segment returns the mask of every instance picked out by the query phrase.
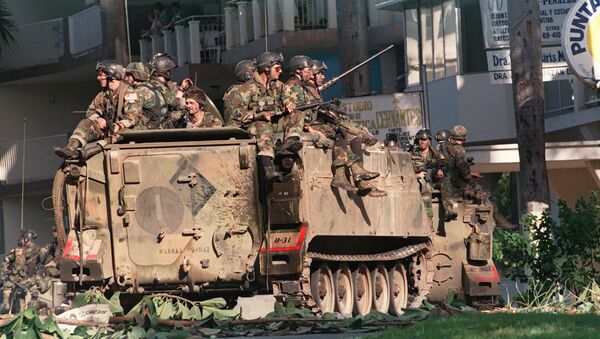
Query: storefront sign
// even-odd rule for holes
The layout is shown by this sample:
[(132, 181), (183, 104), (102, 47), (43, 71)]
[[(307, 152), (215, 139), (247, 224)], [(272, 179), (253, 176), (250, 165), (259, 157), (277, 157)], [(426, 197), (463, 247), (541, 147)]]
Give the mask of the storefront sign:
[(399, 140), (411, 142), (414, 135), (418, 130), (422, 128), (422, 103), (420, 93), (398, 93), (391, 95), (386, 95), (350, 98), (346, 98), (342, 99), (342, 108), (350, 117), (354, 121), (369, 129), (372, 134), (380, 140), (383, 141), (388, 133), (393, 133), (398, 135)]
[(600, 78), (600, 2), (593, 0), (579, 0), (570, 10), (565, 19), (562, 32), (563, 36), (562, 42), (566, 55), (566, 59), (576, 76), (589, 85), (594, 85)]
[[(571, 79), (573, 74), (567, 63), (563, 49), (558, 47), (546, 47), (542, 48), (542, 67), (543, 81), (562, 80)], [(508, 49), (492, 50), (487, 51), (487, 58), (491, 84), (508, 84), (512, 82), (511, 71), (511, 61), (509, 48)]]
[[(508, 11), (507, 6), (509, 0), (480, 0), (480, 5), (485, 43), (486, 49), (497, 48), (504, 48), (509, 47)], [(539, 0), (540, 6), (540, 16), (542, 43), (543, 46), (556, 45), (561, 43), (561, 32), (562, 24), (567, 14), (573, 5), (579, 1), (576, 0)]]

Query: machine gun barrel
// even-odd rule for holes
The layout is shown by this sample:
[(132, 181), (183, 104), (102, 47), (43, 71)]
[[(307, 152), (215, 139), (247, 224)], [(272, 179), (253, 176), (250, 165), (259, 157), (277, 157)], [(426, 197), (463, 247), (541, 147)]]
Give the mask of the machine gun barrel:
[(353, 67), (339, 75), (329, 80), (319, 87), (319, 91), (323, 91), (333, 86), (340, 80), (357, 69), (363, 66), (381, 55), (389, 50), (395, 46), (392, 44), (365, 60)]

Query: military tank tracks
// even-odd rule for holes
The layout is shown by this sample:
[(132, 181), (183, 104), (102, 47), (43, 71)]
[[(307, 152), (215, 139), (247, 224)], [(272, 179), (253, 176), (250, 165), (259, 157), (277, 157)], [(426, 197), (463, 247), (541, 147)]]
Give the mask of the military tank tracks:
[(383, 253), (364, 255), (339, 255), (311, 252), (305, 255), (302, 272), (299, 281), (300, 289), (293, 292), (278, 288), (276, 299), (284, 304), (290, 301), (299, 306), (311, 309), (315, 313), (338, 312), (345, 316), (369, 313), (373, 309), (382, 312), (400, 316), (404, 308), (418, 308), (427, 297), (432, 286), (434, 271), (434, 267), (429, 259), (430, 244), (421, 243), (403, 247), (399, 249)]

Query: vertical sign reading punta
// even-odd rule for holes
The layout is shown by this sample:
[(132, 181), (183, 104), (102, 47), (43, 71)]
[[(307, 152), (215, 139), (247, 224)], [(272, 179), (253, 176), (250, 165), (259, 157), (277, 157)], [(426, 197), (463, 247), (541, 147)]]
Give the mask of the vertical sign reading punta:
[(572, 7), (568, 13), (563, 24), (562, 42), (568, 64), (572, 69), (577, 77), (589, 85), (595, 85), (600, 79), (600, 0), (579, 0)]

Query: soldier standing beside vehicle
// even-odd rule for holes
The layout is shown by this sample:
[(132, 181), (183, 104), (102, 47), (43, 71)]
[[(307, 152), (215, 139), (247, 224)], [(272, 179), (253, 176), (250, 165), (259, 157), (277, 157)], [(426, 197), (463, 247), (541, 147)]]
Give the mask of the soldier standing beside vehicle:
[(11, 311), (12, 302), (11, 298), (18, 298), (19, 304), (19, 310), (24, 310), (25, 304), (25, 296), (29, 291), (28, 281), (29, 277), (33, 277), (39, 258), (39, 248), (35, 242), (37, 235), (34, 231), (28, 230), (24, 230), (21, 234), (18, 243), (18, 247), (10, 251), (4, 258), (1, 269), (2, 277), (2, 304), (1, 309), (2, 313), (7, 313)]
[(149, 70), (142, 62), (132, 62), (126, 67), (124, 81), (126, 82), (134, 88), (140, 101), (140, 105), (142, 109), (143, 117), (141, 122), (135, 127), (141, 129), (155, 129), (159, 128), (162, 114), (161, 111), (161, 102), (156, 92), (152, 89), (150, 85), (146, 83), (149, 79)]
[(192, 86), (188, 89), (184, 95), (185, 102), (187, 110), (186, 114), (188, 117), (184, 127), (187, 128), (213, 128), (222, 127), (222, 122), (209, 112), (204, 111), (206, 104), (206, 94), (200, 88)]
[(469, 186), (476, 185), (474, 179), (480, 178), (481, 174), (470, 171), (471, 161), (467, 156), (464, 146), (468, 132), (465, 126), (459, 125), (455, 125), (452, 129), (450, 138), (445, 146), (447, 157), (445, 160), (447, 175), (442, 182), (441, 189), (443, 204), (445, 210), (446, 222), (457, 217), (458, 201), (465, 195), (465, 191)]
[(415, 147), (413, 148), (412, 155), (413, 163), (418, 183), (419, 181), (422, 199), (426, 209), (427, 215), (431, 220), (433, 217), (432, 198), (433, 184), (443, 177), (443, 173), (440, 167), (440, 160), (438, 154), (431, 145), (432, 137), (431, 133), (429, 129), (420, 129), (415, 135)]
[(124, 74), (124, 69), (119, 63), (113, 60), (106, 60), (96, 64), (97, 78), (103, 89), (94, 99), (89, 106), (86, 113), (86, 118), (79, 122), (70, 138), (66, 147), (54, 149), (57, 155), (66, 159), (76, 158), (78, 154), (77, 148), (83, 147), (88, 143), (117, 134), (120, 130), (135, 127), (142, 118), (142, 110), (135, 90), (130, 86), (121, 80)]

